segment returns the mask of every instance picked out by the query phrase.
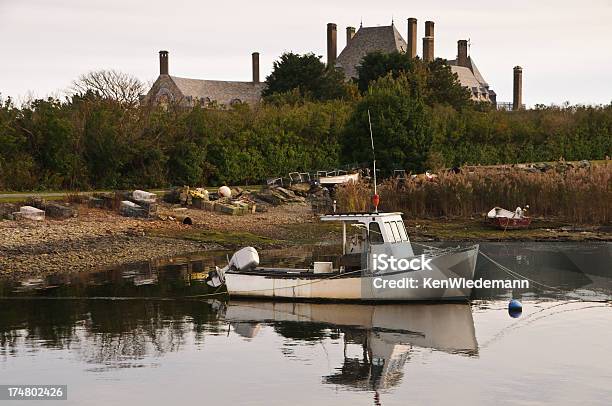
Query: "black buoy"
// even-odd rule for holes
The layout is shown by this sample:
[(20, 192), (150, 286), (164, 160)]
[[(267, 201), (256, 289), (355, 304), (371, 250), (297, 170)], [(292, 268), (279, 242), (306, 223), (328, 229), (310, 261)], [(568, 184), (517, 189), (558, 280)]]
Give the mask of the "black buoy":
[(508, 312), (511, 318), (517, 318), (521, 316), (522, 312), (522, 306), (521, 302), (515, 299), (513, 299), (509, 302), (508, 307)]

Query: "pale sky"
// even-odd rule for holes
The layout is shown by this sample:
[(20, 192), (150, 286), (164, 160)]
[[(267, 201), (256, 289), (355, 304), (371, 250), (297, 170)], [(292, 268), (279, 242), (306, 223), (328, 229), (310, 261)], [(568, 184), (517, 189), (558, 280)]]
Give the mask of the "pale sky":
[(561, 103), (606, 104), (612, 102), (612, 0), (483, 0), (373, 1), (355, 0), (347, 1), (311, 0), (302, 2), (237, 0), (212, 2), (200, 0), (0, 0), (0, 92), (2, 97), (11, 96), (18, 100), (29, 94), (39, 97), (63, 92), (79, 74), (108, 67), (133, 74), (145, 81), (156, 79), (159, 71), (158, 50), (163, 49), (170, 51), (170, 74), (192, 78), (248, 81), (251, 77), (251, 52), (260, 51), (261, 79), (269, 74), (273, 60), (285, 51), (326, 55), (326, 22), (338, 24), (338, 54), (345, 45), (345, 26), (358, 26), (362, 18), (364, 26), (388, 25), (393, 18), (400, 33), (406, 39), (407, 17), (418, 18), (419, 56), (425, 20), (435, 21), (435, 55), (452, 59), (456, 56), (456, 40), (470, 38), (472, 56), (482, 74), (498, 95), (498, 101), (512, 101), (512, 69), (516, 64), (523, 67), (524, 101), (527, 105)]

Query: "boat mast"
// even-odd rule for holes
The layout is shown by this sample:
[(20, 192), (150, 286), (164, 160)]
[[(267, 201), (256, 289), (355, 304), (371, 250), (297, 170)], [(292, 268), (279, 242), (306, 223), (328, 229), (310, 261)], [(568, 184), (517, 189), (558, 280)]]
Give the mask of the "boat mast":
[(372, 129), (371, 118), (369, 108), (368, 111), (368, 117), (369, 127), (371, 139), (371, 145), (373, 157), (373, 170), (374, 192), (373, 201), (375, 208), (375, 213), (378, 213), (378, 209), (379, 197), (377, 193), (377, 189), (376, 166), (376, 161)]

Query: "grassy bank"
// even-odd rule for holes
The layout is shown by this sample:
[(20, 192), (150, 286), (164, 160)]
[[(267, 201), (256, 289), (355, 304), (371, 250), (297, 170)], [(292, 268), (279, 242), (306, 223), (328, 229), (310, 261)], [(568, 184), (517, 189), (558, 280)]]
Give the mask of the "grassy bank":
[[(69, 201), (76, 196), (83, 196), (85, 197), (93, 195), (95, 193), (115, 193), (115, 190), (95, 190), (93, 191), (24, 191), (20, 192), (6, 191), (0, 191), (0, 203), (15, 203), (24, 201), (29, 197), (33, 196), (45, 198), (45, 200), (62, 201)], [(261, 185), (243, 185), (239, 188), (255, 191), (261, 190)], [(149, 189), (148, 191), (162, 196), (169, 189)], [(207, 187), (206, 189), (210, 192), (217, 192), (219, 187)], [(230, 186), (233, 188), (237, 186)]]
[(287, 242), (282, 240), (271, 238), (253, 233), (240, 231), (224, 232), (212, 230), (195, 229), (173, 230), (164, 229), (158, 230), (152, 230), (147, 233), (150, 236), (169, 238), (173, 238), (206, 243), (212, 243), (217, 244), (225, 248), (237, 248), (245, 246), (266, 247), (273, 247), (287, 244)]

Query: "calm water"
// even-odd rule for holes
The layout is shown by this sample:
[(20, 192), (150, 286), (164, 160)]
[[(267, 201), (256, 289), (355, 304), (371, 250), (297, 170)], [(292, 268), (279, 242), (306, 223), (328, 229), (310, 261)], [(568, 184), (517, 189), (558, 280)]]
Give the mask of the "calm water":
[[(224, 264), (225, 253), (177, 258), (80, 275), (58, 275), (40, 280), (0, 281), (0, 384), (68, 384), (68, 400), (62, 404), (87, 405), (114, 404), (250, 404), (273, 405), (300, 404), (521, 404), (612, 404), (612, 305), (604, 301), (612, 299), (612, 244), (531, 243), (527, 244), (487, 244), (480, 247), (495, 260), (532, 279), (560, 290), (534, 286), (522, 291), (476, 290), (471, 304), (354, 305), (344, 304), (306, 304), (211, 300), (196, 297), (209, 293), (202, 279), (209, 266)], [(307, 247), (300, 250), (279, 250), (259, 253), (265, 264), (299, 265), (328, 255), (327, 249)], [(505, 274), (480, 257), (476, 277), (507, 278)], [(510, 318), (506, 308), (509, 298), (521, 298), (525, 308), (520, 318)]]

